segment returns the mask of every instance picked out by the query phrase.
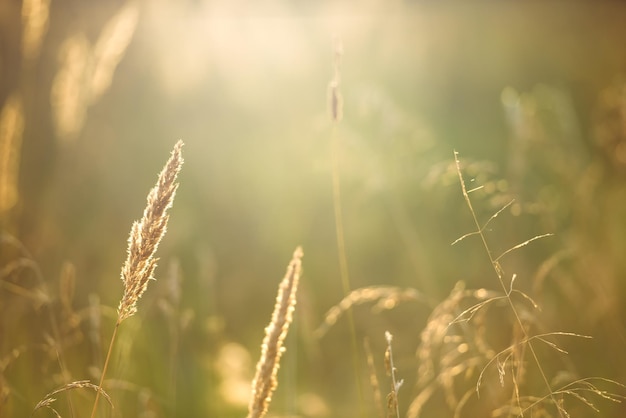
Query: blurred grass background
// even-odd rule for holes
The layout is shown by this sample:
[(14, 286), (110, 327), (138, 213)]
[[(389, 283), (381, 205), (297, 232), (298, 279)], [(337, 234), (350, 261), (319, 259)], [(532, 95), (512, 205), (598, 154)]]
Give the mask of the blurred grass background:
[[(542, 306), (539, 322), (547, 329), (594, 335), (594, 340), (574, 342), (568, 360), (581, 375), (601, 376), (625, 382), (626, 164), (626, 9), (620, 3), (416, 2), (315, 3), (202, 1), (98, 2), (27, 0), (0, 3), (0, 184), (1, 268), (21, 255), (6, 237), (13, 236), (29, 251), (40, 273), (24, 268), (3, 276), (4, 282), (46, 291), (48, 302), (17, 297), (6, 285), (0, 294), (0, 357), (7, 360), (17, 347), (21, 355), (3, 366), (1, 416), (26, 416), (44, 394), (68, 381), (96, 377), (115, 320), (102, 308), (101, 324), (94, 324), (94, 306), (116, 307), (122, 291), (119, 275), (131, 222), (141, 216), (146, 196), (176, 139), (183, 138), (185, 161), (167, 235), (158, 253), (162, 261), (135, 318), (126, 324), (110, 376), (116, 416), (242, 416), (246, 407), (250, 380), (279, 280), (295, 245), (304, 246), (304, 272), (295, 325), (290, 334), (273, 406), (273, 416), (356, 416), (360, 404), (351, 367), (347, 322), (342, 319), (319, 341), (313, 335), (327, 310), (342, 298), (334, 230), (327, 87), (332, 74), (332, 38), (340, 37), (345, 51), (341, 68), (344, 118), (340, 125), (342, 198), (348, 259), (354, 288), (380, 284), (416, 288), (432, 301), (442, 301), (460, 279), (470, 288), (496, 288), (497, 282), (480, 242), (469, 239), (451, 248), (450, 242), (473, 229), (453, 165), (453, 149), (459, 151), (469, 182), (486, 187), (476, 195), (483, 220), (512, 199), (516, 201), (487, 232), (497, 254), (535, 235), (551, 232), (556, 235), (511, 254), (502, 265)], [(417, 373), (415, 351), (430, 310), (425, 304), (408, 303), (378, 314), (359, 306), (355, 310), (357, 337), (368, 337), (381, 368), (385, 329), (393, 333), (397, 373), (408, 380), (399, 402), (405, 411)], [(59, 337), (69, 375), (64, 375), (44, 342)], [(602, 403), (603, 417), (623, 416), (625, 407)], [(426, 416), (448, 416), (448, 411), (434, 403)], [(82, 319), (70, 321), (67, 305)], [(90, 402), (85, 393), (73, 401)]]

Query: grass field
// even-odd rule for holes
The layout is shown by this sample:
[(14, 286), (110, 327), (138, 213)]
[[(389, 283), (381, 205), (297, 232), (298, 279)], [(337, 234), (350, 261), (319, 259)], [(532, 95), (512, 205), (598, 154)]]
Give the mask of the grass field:
[(382, 417), (622, 417), (626, 412), (626, 127), (626, 7), (611, 2), (564, 4), (466, 2), (331, 4), (272, 2), (145, 1), (65, 2), (26, 0), (0, 4), (0, 418), (27, 417)]

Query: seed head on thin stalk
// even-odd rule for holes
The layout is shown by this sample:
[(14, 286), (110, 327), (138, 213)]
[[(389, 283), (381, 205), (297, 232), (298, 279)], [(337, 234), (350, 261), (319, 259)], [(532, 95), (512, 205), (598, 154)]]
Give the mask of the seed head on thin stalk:
[(146, 289), (149, 280), (154, 279), (153, 274), (158, 260), (154, 255), (160, 242), (164, 235), (169, 217), (168, 211), (171, 207), (178, 186), (176, 182), (177, 176), (183, 164), (182, 151), (183, 142), (179, 140), (175, 145), (170, 157), (159, 176), (156, 184), (150, 191), (147, 198), (147, 204), (141, 220), (133, 222), (128, 243), (128, 254), (120, 275), (124, 285), (124, 293), (118, 308), (118, 318), (113, 333), (101, 375), (92, 411), (91, 418), (95, 417), (100, 394), (118, 328), (122, 322), (137, 312), (136, 304)]
[(335, 124), (341, 121), (343, 114), (343, 101), (340, 89), (340, 85), (341, 79), (340, 75), (341, 59), (343, 55), (343, 46), (339, 38), (334, 38), (333, 59), (333, 76), (329, 84), (328, 90), (329, 102), (329, 107), (331, 119)]
[(153, 273), (158, 260), (154, 255), (161, 240), (165, 233), (169, 215), (167, 211), (171, 208), (178, 185), (176, 179), (183, 162), (181, 152), (183, 141), (178, 141), (173, 150), (170, 158), (161, 172), (156, 185), (149, 193), (147, 199), (147, 204), (142, 219), (133, 223), (128, 242), (128, 255), (125, 263), (122, 268), (121, 277), (124, 284), (124, 294), (118, 308), (118, 323), (135, 314), (137, 310), (136, 304), (146, 289), (149, 280), (153, 279)]
[(278, 384), (277, 375), (281, 356), (285, 350), (283, 345), (295, 310), (296, 296), (301, 268), (302, 249), (298, 247), (294, 253), (286, 274), (279, 287), (275, 305), (270, 324), (265, 328), (266, 334), (262, 344), (261, 358), (257, 364), (256, 373), (252, 383), (252, 395), (249, 407), (248, 418), (260, 418), (265, 415), (271, 401), (272, 395)]

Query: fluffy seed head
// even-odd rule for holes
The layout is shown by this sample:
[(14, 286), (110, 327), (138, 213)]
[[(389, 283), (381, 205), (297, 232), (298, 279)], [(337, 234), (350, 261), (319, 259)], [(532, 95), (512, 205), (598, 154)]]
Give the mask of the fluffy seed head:
[(277, 386), (277, 374), (281, 355), (285, 350), (283, 346), (292, 318), (296, 302), (296, 295), (301, 268), (302, 249), (298, 247), (295, 251), (284, 278), (280, 284), (275, 305), (270, 324), (266, 328), (266, 334), (263, 341), (261, 357), (257, 365), (256, 372), (252, 385), (252, 396), (249, 406), (248, 418), (260, 418), (264, 416), (269, 406), (273, 392)]
[(175, 146), (168, 161), (159, 175), (157, 183), (150, 191), (147, 198), (147, 204), (142, 219), (133, 223), (128, 242), (128, 255), (121, 272), (121, 278), (124, 284), (124, 294), (118, 308), (118, 323), (135, 314), (137, 310), (136, 303), (146, 289), (149, 280), (153, 279), (153, 273), (156, 267), (158, 259), (154, 255), (161, 240), (165, 233), (169, 216), (168, 211), (172, 205), (178, 185), (175, 181), (183, 163), (182, 152), (183, 141), (178, 141)]

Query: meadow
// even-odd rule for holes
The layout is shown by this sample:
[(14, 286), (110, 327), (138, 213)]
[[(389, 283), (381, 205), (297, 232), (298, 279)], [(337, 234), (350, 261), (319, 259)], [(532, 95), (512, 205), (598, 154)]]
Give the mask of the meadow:
[(331, 4), (273, 2), (127, 1), (94, 2), (26, 0), (0, 4), (0, 418), (27, 417), (409, 417), (622, 417), (626, 412), (626, 93), (625, 7), (612, 2), (560, 4), (464, 2)]

